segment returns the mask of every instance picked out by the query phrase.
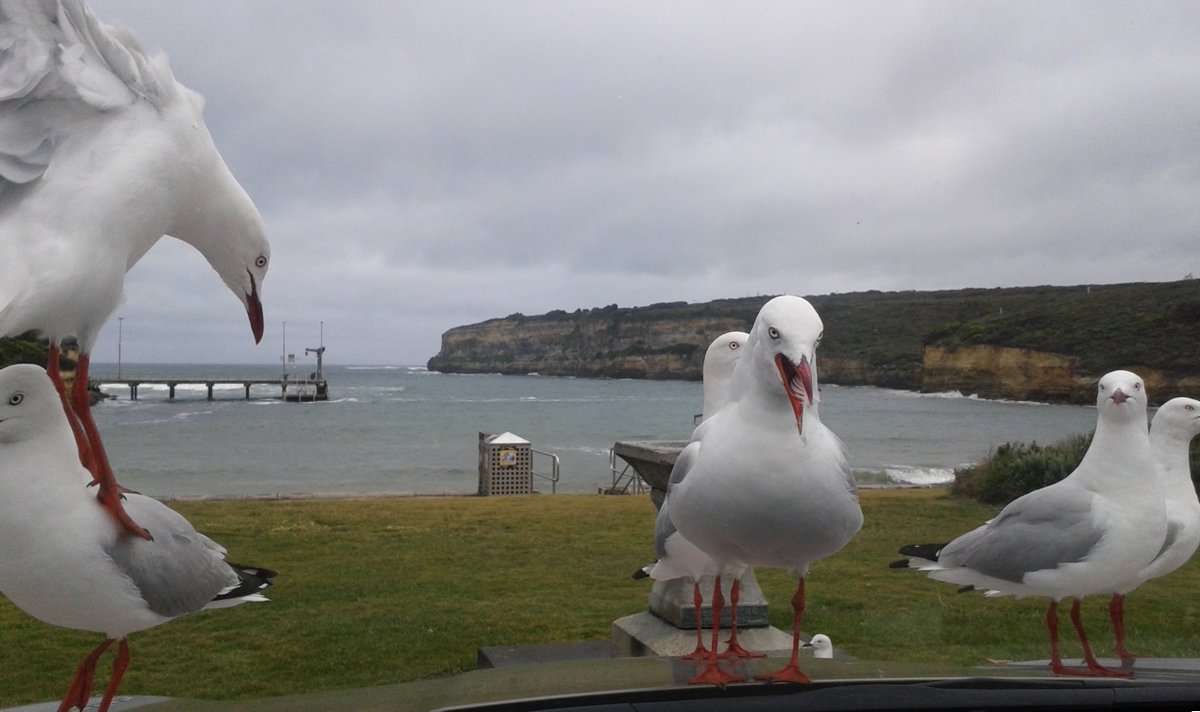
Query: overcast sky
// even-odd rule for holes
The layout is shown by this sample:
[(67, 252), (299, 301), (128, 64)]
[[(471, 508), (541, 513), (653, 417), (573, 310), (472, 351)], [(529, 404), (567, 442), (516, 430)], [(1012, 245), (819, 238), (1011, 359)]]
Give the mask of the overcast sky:
[[(132, 27), (148, 48), (165, 50), (178, 80), (205, 95), (207, 124), (225, 160), (256, 202), (270, 230), (274, 262), (263, 289), (268, 333), (255, 348), (243, 310), (197, 252), (169, 238), (162, 241), (128, 274), (121, 329), (124, 361), (279, 363), (284, 321), (289, 352), (317, 345), (321, 321), (330, 364), (421, 364), (436, 352), (445, 329), (511, 313), (774, 294), (1177, 280), (1200, 269), (1200, 2), (572, 2), (93, 0), (101, 20)], [(116, 361), (118, 321), (114, 315), (95, 350), (96, 361)]]

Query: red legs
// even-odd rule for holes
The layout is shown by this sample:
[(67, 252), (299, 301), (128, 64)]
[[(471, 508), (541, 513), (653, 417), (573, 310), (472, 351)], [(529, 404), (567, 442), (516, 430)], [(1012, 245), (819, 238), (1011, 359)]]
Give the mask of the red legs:
[(71, 404), (64, 381), (61, 376), (60, 367), (61, 352), (58, 346), (52, 343), (49, 348), (49, 356), (47, 372), (59, 395), (65, 413), (75, 438), (81, 464), (94, 474), (95, 468), (87, 438)]
[[(74, 709), (82, 711), (87, 707), (94, 682), (95, 670), (99, 659), (115, 640), (106, 639), (81, 661), (66, 695), (58, 708), (58, 712), (68, 712)], [(127, 640), (123, 638), (119, 641), (118, 652), (112, 668), (112, 675), (99, 705), (98, 712), (108, 712), (109, 708), (131, 659)]]
[(731, 635), (726, 648), (719, 656), (725, 658), (731, 657), (748, 658), (754, 658), (765, 657), (765, 654), (752, 652), (739, 645), (737, 638), (738, 627), (737, 622), (737, 608), (739, 603), (740, 589), (740, 579), (735, 578), (731, 587), (730, 603), (731, 607)]
[(72, 391), (69, 400), (58, 367), (59, 348), (52, 344), (50, 352), (50, 366), (48, 372), (59, 391), (79, 448), (81, 462), (91, 471), (95, 483), (99, 485), (97, 499), (127, 532), (144, 539), (152, 540), (150, 534), (132, 520), (123, 507), (120, 487), (117, 483), (91, 412), (90, 397), (88, 390), (88, 376), (90, 357), (86, 354), (79, 354)]
[(109, 708), (125, 672), (129, 666), (131, 657), (127, 640), (123, 638), (119, 641), (118, 654), (113, 664), (111, 677), (99, 706), (97, 712), (109, 712)]
[[(107, 639), (84, 658), (80, 663), (66, 695), (58, 708), (58, 712), (68, 712), (73, 709), (83, 710), (87, 706), (93, 684), (96, 665), (100, 657), (111, 645), (115, 640)], [(123, 646), (125, 641), (121, 640)]]
[(1080, 601), (1077, 597), (1073, 602), (1070, 617), (1081, 645), (1084, 661), (1087, 669), (1068, 668), (1064, 666), (1062, 662), (1058, 636), (1057, 601), (1051, 601), (1046, 618), (1050, 638), (1052, 655), (1050, 666), (1053, 673), (1061, 675), (1084, 676), (1116, 676), (1121, 677), (1130, 676), (1129, 672), (1105, 668), (1098, 663), (1092, 652), (1082, 625), (1080, 613)]
[(1122, 660), (1134, 659), (1142, 656), (1132, 652), (1126, 647), (1124, 624), (1124, 594), (1114, 594), (1110, 601), (1109, 612), (1115, 637), (1115, 651)]
[(701, 660), (707, 658), (709, 653), (703, 642), (702, 627), (702, 595), (699, 580), (695, 580), (693, 586), (693, 596), (697, 645), (694, 651), (681, 657), (685, 660)]
[(719, 575), (715, 577), (712, 602), (713, 616), (713, 624), (712, 643), (704, 670), (690, 680), (688, 684), (710, 684), (722, 686), (732, 682), (738, 682), (744, 680), (742, 676), (722, 671), (719, 666), (719, 661), (717, 653), (720, 618), (724, 602), (721, 586), (721, 579)]
[(789, 663), (782, 669), (772, 674), (759, 676), (759, 680), (770, 682), (790, 682), (802, 684), (808, 684), (810, 679), (798, 666), (800, 632), (805, 607), (805, 579), (801, 577), (798, 583), (797, 589), (792, 599), (793, 617), (793, 634), (792, 651)]

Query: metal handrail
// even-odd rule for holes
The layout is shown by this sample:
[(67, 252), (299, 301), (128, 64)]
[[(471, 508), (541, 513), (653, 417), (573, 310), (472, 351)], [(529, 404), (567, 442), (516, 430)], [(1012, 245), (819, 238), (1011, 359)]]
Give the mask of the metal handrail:
[(551, 482), (552, 489), (552, 493), (556, 493), (556, 486), (560, 477), (560, 459), (558, 455), (536, 449), (531, 447), (533, 453), (545, 456), (551, 458), (552, 463), (551, 468), (551, 472), (549, 475), (540, 473), (532, 467), (533, 463), (531, 460), (531, 470), (533, 475)]
[(619, 470), (617, 464), (617, 456), (614, 449), (609, 448), (609, 467), (612, 474), (612, 485), (608, 491), (609, 494), (627, 494), (632, 485), (636, 494), (641, 494), (645, 492), (645, 484), (636, 470), (631, 471), (631, 466), (628, 462)]

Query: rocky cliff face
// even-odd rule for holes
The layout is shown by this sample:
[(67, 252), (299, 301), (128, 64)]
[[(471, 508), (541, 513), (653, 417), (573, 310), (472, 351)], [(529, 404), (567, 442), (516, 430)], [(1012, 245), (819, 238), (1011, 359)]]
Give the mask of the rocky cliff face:
[(1095, 379), (1079, 374), (1079, 359), (1063, 355), (1016, 348), (989, 346), (972, 346), (958, 347), (926, 346), (923, 351), (923, 371), (922, 390), (926, 392), (958, 391), (983, 397), (1019, 400), (1071, 402), (1080, 400), (1081, 394), (1090, 393), (1094, 401)]
[(591, 312), (557, 318), (515, 316), (452, 329), (443, 334), (441, 351), (427, 363), (431, 370), (484, 373), (562, 375), (598, 377), (699, 380), (704, 352), (711, 340), (724, 332), (748, 328), (748, 324), (734, 317), (715, 315), (682, 320), (670, 318), (631, 318), (615, 309), (610, 314), (598, 316)]
[[(927, 346), (923, 353), (923, 380), (921, 389), (926, 392), (956, 391), (988, 398), (1090, 404), (1095, 403), (1097, 382), (1102, 374), (1084, 373), (1078, 357), (1018, 348), (978, 345), (959, 347)], [(1176, 395), (1200, 393), (1200, 376), (1183, 375), (1143, 365), (1132, 364), (1123, 367), (1137, 373), (1145, 381), (1151, 404), (1158, 404)]]
[[(1094, 403), (1096, 381), (1109, 369), (1131, 369), (1145, 378), (1153, 403), (1178, 395), (1200, 396), (1200, 373), (1194, 357), (1200, 349), (1200, 279), (1177, 282), (1075, 287), (1047, 287), (929, 292), (866, 292), (808, 297), (825, 321), (826, 333), (818, 361), (823, 384), (866, 385), (931, 392), (953, 391), (993, 398), (1058, 402)], [(427, 362), (431, 371), (664, 379), (700, 379), (704, 352), (713, 338), (729, 330), (748, 330), (767, 296), (692, 304), (678, 302), (631, 308), (608, 307), (527, 317), (519, 314), (451, 329), (443, 334), (441, 351)]]

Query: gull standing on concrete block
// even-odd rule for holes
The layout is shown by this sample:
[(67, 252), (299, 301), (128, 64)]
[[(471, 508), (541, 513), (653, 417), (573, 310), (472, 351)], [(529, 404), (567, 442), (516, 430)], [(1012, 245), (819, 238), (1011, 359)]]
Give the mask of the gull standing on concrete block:
[(855, 484), (840, 441), (820, 420), (816, 353), (824, 328), (814, 308), (801, 297), (783, 296), (770, 300), (760, 310), (736, 364), (727, 403), (696, 430), (672, 472), (668, 495), (671, 504), (670, 517), (682, 535), (715, 561), (713, 648), (706, 669), (691, 681), (723, 684), (732, 678), (719, 669), (715, 648), (720, 611), (724, 603), (720, 586), (721, 576), (739, 577), (748, 567), (760, 566), (789, 569), (800, 575), (793, 599), (793, 643), (791, 659), (785, 668), (762, 679), (808, 683), (808, 677), (798, 668), (799, 638), (805, 604), (805, 580), (811, 563), (836, 553), (860, 530), (863, 521)]
[(182, 516), (156, 500), (130, 493), (125, 506), (158, 534), (152, 542), (125, 533), (86, 488), (91, 476), (79, 463), (72, 434), (52, 382), (42, 367), (17, 365), (0, 370), (0, 542), (0, 591), (29, 615), (52, 625), (105, 634), (105, 640), (80, 663), (59, 712), (87, 706), (98, 660), (113, 642), (120, 641), (112, 675), (98, 709), (106, 712), (131, 659), (126, 635), (202, 609), (232, 606), (246, 601), (266, 601), (260, 592), (269, 585), (276, 572), (225, 562), (225, 549), (197, 531)]
[[(256, 343), (262, 337), (263, 317), (259, 291), (270, 257), (265, 227), (257, 209), (221, 159), (203, 122), (201, 97), (175, 81), (163, 54), (147, 55), (129, 30), (102, 24), (81, 0), (3, 0), (0, 4), (0, 337), (37, 331), (49, 339), (51, 350), (48, 368), (70, 419), (82, 461), (92, 471), (101, 501), (130, 532), (148, 538), (147, 532), (128, 516), (91, 413), (87, 387), (91, 350), (101, 329), (122, 298), (125, 273), (166, 233), (198, 248), (245, 307)], [(61, 344), (72, 337), (78, 342), (79, 360), (70, 398), (58, 373)]]
[[(709, 556), (684, 539), (670, 519), (669, 494), (658, 511), (655, 527), (655, 549), (659, 560), (633, 574), (635, 579), (649, 576), (657, 580), (692, 578), (697, 645), (694, 651), (682, 657), (685, 659), (705, 659), (709, 654), (703, 643), (701, 612), (703, 604), (700, 578), (717, 574), (715, 564)], [(703, 405), (702, 418), (706, 420), (721, 409), (728, 399), (734, 366), (748, 338), (748, 333), (736, 331), (722, 334), (712, 341), (706, 351), (702, 367)], [(736, 609), (740, 594), (738, 580), (735, 579), (731, 593), (731, 638), (723, 655), (751, 656), (737, 641)]]
[[(1132, 581), (1161, 552), (1167, 533), (1164, 501), (1151, 451), (1146, 418), (1147, 398), (1142, 379), (1129, 371), (1112, 371), (1099, 380), (1097, 398), (1098, 419), (1093, 440), (1078, 467), (1063, 480), (1018, 497), (987, 523), (947, 543), (902, 546), (900, 553), (913, 558), (892, 565), (920, 568), (934, 579), (988, 591), (988, 595), (1043, 596), (1051, 599), (1046, 618), (1051, 647), (1051, 671), (1066, 675), (1129, 675), (1100, 665), (1092, 653), (1080, 617), (1080, 600), (1085, 596), (1120, 591), (1121, 582)], [(1086, 670), (1064, 667), (1059, 646), (1057, 612), (1059, 601), (1074, 598), (1070, 616), (1083, 651)]]
[(1134, 581), (1111, 596), (1109, 611), (1114, 631), (1116, 652), (1123, 659), (1140, 657), (1127, 649), (1124, 628), (1124, 597), (1142, 583), (1175, 571), (1190, 559), (1200, 544), (1200, 504), (1192, 478), (1189, 457), (1190, 443), (1200, 432), (1200, 401), (1189, 398), (1174, 398), (1161, 405), (1150, 422), (1150, 445), (1164, 497), (1167, 526), (1166, 540), (1157, 556), (1137, 576)]

